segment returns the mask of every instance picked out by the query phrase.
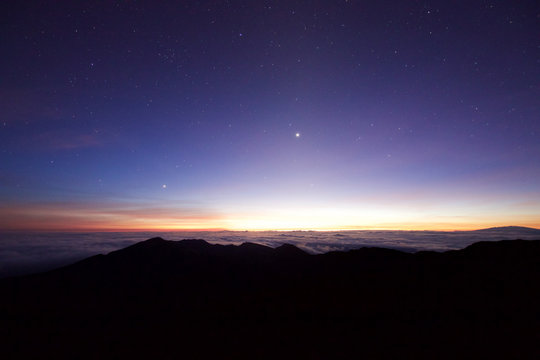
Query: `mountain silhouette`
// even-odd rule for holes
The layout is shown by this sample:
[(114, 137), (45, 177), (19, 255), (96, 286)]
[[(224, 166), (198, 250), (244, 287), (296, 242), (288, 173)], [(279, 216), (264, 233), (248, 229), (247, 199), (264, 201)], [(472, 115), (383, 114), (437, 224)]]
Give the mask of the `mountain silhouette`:
[(289, 244), (274, 248), (252, 243), (238, 245), (219, 245), (196, 239), (176, 241), (153, 238), (105, 255), (97, 255), (68, 266), (40, 274), (0, 280), (0, 344), (4, 358), (188, 358), (292, 358), (299, 359), (358, 358), (537, 358), (539, 354), (540, 326), (540, 286), (540, 241), (519, 240), (476, 243), (459, 251), (406, 253), (391, 249), (371, 248), (311, 255)]
[(518, 232), (521, 234), (523, 234), (540, 235), (540, 229), (518, 226), (506, 226), (502, 227), (494, 227), (483, 229), (475, 230), (475, 232), (481, 232), (502, 233), (500, 234), (508, 233), (512, 234)]

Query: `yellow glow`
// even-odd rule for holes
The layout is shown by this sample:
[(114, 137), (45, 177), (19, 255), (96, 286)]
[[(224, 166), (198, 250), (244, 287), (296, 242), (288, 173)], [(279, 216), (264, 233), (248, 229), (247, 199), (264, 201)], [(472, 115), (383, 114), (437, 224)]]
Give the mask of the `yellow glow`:
[(449, 215), (445, 213), (464, 214), (457, 209), (451, 211), (412, 209), (385, 206), (301, 207), (294, 207), (267, 209), (263, 211), (252, 209), (236, 210), (229, 213), (220, 213), (172, 208), (132, 208), (125, 206), (97, 206), (65, 204), (46, 204), (27, 207), (0, 207), (0, 227), (4, 230), (29, 230), (66, 231), (70, 230), (93, 231), (108, 231), (181, 230), (343, 230), (471, 230), (489, 227), (511, 225), (540, 228), (540, 218), (534, 213), (517, 213), (513, 214), (472, 212), (464, 215)]
[(365, 229), (382, 230), (472, 230), (487, 227), (492, 227), (511, 224), (516, 224), (520, 226), (539, 227), (538, 217), (532, 216), (516, 216), (512, 221), (508, 216), (501, 218), (475, 216), (461, 217), (447, 217), (410, 212), (403, 212), (384, 209), (375, 209), (365, 210), (332, 208), (304, 209), (269, 211), (263, 214), (245, 214), (241, 216), (227, 218), (225, 227), (232, 230), (361, 230)]

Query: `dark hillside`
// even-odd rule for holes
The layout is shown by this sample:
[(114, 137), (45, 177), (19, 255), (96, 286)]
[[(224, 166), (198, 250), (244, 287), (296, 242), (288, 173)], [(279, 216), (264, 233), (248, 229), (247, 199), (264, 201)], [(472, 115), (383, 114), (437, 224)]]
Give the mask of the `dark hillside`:
[(476, 243), (462, 250), (443, 253), (423, 252), (409, 254), (387, 249), (370, 248), (312, 256), (291, 245), (284, 245), (276, 249), (249, 243), (238, 246), (212, 245), (202, 240), (167, 241), (160, 238), (154, 238), (108, 254), (95, 256), (66, 267), (38, 275), (0, 280), (0, 309), (2, 358), (276, 358), (457, 358), (534, 358), (539, 355), (540, 327), (540, 286), (540, 241), (509, 241)]

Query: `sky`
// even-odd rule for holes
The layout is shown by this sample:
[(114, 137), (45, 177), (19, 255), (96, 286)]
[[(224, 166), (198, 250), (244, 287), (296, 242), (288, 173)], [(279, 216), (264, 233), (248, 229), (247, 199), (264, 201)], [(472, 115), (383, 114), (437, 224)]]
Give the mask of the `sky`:
[(5, 1), (0, 3), (0, 230), (123, 230), (228, 229), (232, 230), (351, 229), (413, 229), (458, 230), (507, 225), (540, 227), (540, 5), (535, 1), (153, 1)]

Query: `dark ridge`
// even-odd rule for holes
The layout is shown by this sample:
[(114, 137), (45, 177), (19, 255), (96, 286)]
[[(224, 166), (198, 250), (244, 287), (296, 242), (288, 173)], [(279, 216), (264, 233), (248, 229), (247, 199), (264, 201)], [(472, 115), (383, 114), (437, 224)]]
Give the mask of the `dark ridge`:
[(168, 256), (184, 252), (189, 252), (194, 253), (207, 251), (210, 247), (214, 246), (204, 240), (198, 239), (187, 239), (179, 241), (175, 241), (165, 240), (159, 237), (151, 239), (134, 244), (123, 249), (117, 250), (110, 253), (106, 256), (133, 256), (133, 253), (143, 257), (149, 257), (157, 255), (163, 255)]
[(536, 359), (539, 355), (540, 314), (537, 307), (540, 302), (540, 241), (521, 240), (477, 243), (459, 251), (406, 253), (391, 249), (369, 248), (311, 256), (289, 243), (276, 248), (250, 243), (239, 245), (212, 245), (203, 240), (170, 241), (154, 238), (105, 255), (97, 255), (67, 267), (36, 275), (0, 280), (0, 345), (3, 359), (44, 358), (64, 359), (131, 358), (303, 358), (316, 359), (339, 358), (400, 358), (433, 359), (477, 358)]
[(398, 259), (409, 258), (412, 254), (403, 252), (398, 250), (386, 248), (370, 247), (362, 247), (364, 248), (350, 250), (345, 252), (339, 251), (333, 251), (317, 256), (324, 257), (342, 259), (354, 259), (364, 261), (390, 261)]
[(309, 255), (309, 254), (295, 246), (291, 244), (285, 244), (281, 245), (275, 249), (275, 253), (282, 257), (304, 257)]
[(164, 243), (167, 241), (160, 237), (154, 237), (142, 242), (140, 242), (140, 244), (144, 244), (144, 243), (148, 244), (155, 243)]
[(176, 242), (172, 242), (179, 244), (183, 246), (192, 248), (203, 249), (213, 245), (202, 239), (186, 239)]
[(527, 255), (527, 250), (534, 251), (539, 244), (538, 241), (525, 240), (519, 239), (514, 240), (487, 241), (476, 242), (459, 251), (464, 252), (480, 252), (484, 251), (495, 252), (499, 252), (501, 253), (510, 251), (513, 252), (523, 252), (523, 255)]
[(110, 252), (107, 256), (113, 256), (119, 253), (123, 254), (130, 253), (152, 252), (164, 247), (168, 244), (173, 242), (171, 241), (165, 240), (160, 237), (156, 237), (147, 240), (136, 243), (125, 248)]
[(273, 253), (273, 249), (267, 246), (262, 245), (248, 242), (246, 242), (237, 247), (239, 248), (238, 249), (243, 251), (244, 253), (248, 253), (254, 255), (269, 255)]

